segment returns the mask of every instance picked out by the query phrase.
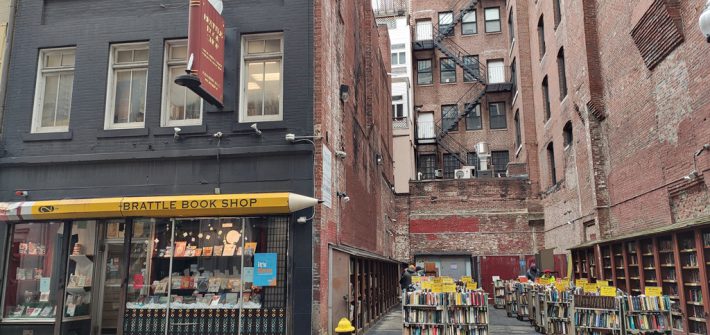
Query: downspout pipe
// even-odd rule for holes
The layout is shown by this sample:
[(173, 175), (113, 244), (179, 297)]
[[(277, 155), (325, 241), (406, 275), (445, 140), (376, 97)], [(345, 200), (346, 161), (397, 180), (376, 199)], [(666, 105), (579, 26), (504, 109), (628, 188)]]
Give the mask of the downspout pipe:
[(7, 87), (9, 67), (14, 34), (14, 27), (17, 4), (18, 0), (10, 0), (10, 5), (8, 15), (7, 31), (6, 36), (2, 61), (2, 65), (0, 69), (0, 97), (1, 101), (0, 106), (0, 142), (4, 136), (2, 129), (6, 107)]

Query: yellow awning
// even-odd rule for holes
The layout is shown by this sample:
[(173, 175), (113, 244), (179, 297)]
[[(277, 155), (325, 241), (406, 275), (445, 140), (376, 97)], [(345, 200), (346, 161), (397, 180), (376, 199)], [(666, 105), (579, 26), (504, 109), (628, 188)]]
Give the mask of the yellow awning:
[(189, 217), (212, 216), (228, 216), (286, 214), (317, 205), (318, 200), (310, 197), (291, 193), (257, 193), (251, 194), (189, 195), (144, 197), (130, 197), (31, 201), (7, 203), (0, 203), (0, 221), (47, 220), (72, 219), (83, 219), (129, 217)]

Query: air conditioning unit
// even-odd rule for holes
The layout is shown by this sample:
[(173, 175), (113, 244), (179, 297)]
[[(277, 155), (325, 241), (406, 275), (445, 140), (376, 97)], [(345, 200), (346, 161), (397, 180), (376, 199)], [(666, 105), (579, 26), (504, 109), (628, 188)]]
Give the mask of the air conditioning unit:
[(470, 169), (456, 169), (454, 175), (455, 179), (468, 179), (472, 178), (471, 171)]
[(443, 178), (443, 170), (441, 169), (436, 169), (435, 172), (435, 177), (438, 178)]

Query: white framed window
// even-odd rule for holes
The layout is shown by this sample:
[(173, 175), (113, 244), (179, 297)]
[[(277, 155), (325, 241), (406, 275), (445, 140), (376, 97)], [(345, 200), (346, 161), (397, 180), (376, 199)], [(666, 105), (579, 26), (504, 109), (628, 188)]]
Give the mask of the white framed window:
[(490, 60), (487, 62), (488, 74), (488, 82), (492, 84), (495, 83), (505, 83), (505, 66), (503, 60)]
[(501, 30), (500, 11), (500, 7), (495, 7), (491, 8), (485, 8), (484, 12), (485, 20), (485, 32), (500, 32)]
[(407, 64), (406, 59), (406, 52), (395, 52), (391, 53), (391, 65), (394, 66), (402, 66)]
[(242, 60), (240, 106), (240, 122), (252, 122), (279, 121), (283, 120), (283, 81), (282, 77), (283, 71), (283, 33), (269, 34), (248, 35), (243, 37), (242, 46)]
[(433, 28), (431, 20), (421, 20), (416, 22), (416, 28), (415, 41), (429, 41), (433, 39)]
[(165, 48), (163, 79), (163, 95), (161, 117), (161, 127), (195, 125), (200, 125), (202, 121), (202, 117), (203, 105), (202, 100), (198, 95), (187, 88), (179, 85), (175, 83), (175, 79), (179, 76), (185, 74), (185, 70), (187, 65), (187, 40), (166, 41)]
[(403, 96), (401, 95), (395, 95), (397, 96), (392, 96), (392, 102), (393, 120), (400, 120), (406, 117), (407, 116), (404, 110), (404, 105)]
[(41, 50), (39, 57), (31, 131), (31, 133), (64, 132), (68, 131), (73, 86), (75, 63), (75, 48), (62, 48), (60, 49), (49, 49)]
[(105, 129), (115, 129), (138, 128), (144, 127), (145, 119), (149, 48), (148, 43), (115, 44), (111, 46), (111, 51), (109, 62), (109, 67), (105, 125)]

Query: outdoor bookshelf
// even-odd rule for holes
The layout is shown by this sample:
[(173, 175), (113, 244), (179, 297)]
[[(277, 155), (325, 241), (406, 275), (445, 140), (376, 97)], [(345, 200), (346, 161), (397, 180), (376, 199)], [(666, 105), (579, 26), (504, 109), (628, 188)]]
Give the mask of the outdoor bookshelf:
[(580, 335), (619, 334), (623, 334), (623, 325), (622, 321), (623, 317), (622, 309), (621, 298), (617, 297), (611, 297), (584, 295), (574, 295), (574, 322), (575, 334)]
[(559, 291), (553, 287), (546, 288), (544, 295), (543, 315), (544, 327), (544, 333), (550, 335), (567, 335), (572, 334), (572, 320), (571, 315), (573, 296), (571, 292), (567, 290), (563, 291)]
[[(611, 280), (614, 286), (632, 296), (639, 296), (647, 286), (662, 287), (662, 294), (670, 299), (670, 322), (674, 334), (709, 334), (706, 315), (710, 315), (709, 293), (710, 261), (710, 228), (699, 227), (682, 229), (640, 236), (633, 236), (602, 242), (597, 247), (586, 244), (577, 249), (572, 249), (572, 262), (575, 279), (586, 278), (591, 280), (590, 270), (584, 271), (596, 258), (600, 263), (599, 276), (606, 280)], [(590, 256), (590, 251), (596, 254)]]
[(488, 326), (489, 322), (488, 299), (488, 294), (481, 291), (470, 291), (450, 293), (408, 292), (404, 294), (402, 307), (404, 335), (485, 335), (489, 334)]
[(669, 334), (672, 332), (671, 323), (671, 308), (672, 300), (667, 296), (654, 297), (638, 296), (628, 296), (623, 299), (623, 308), (625, 312), (624, 325), (627, 334)]
[(544, 300), (544, 296), (545, 286), (538, 284), (530, 284), (527, 297), (529, 313), (528, 318), (532, 326), (538, 331), (544, 333), (543, 329), (544, 327), (544, 321), (542, 317)]
[(517, 281), (509, 280), (504, 283), (505, 295), (506, 313), (508, 317), (512, 317), (517, 315), (517, 300), (515, 288)]
[(502, 309), (505, 308), (506, 304), (506, 292), (505, 285), (504, 281), (500, 280), (496, 280), (494, 283), (494, 307), (498, 309)]
[(530, 284), (524, 283), (515, 283), (515, 289), (517, 304), (517, 311), (516, 316), (518, 320), (529, 319), (529, 314), (528, 295)]

